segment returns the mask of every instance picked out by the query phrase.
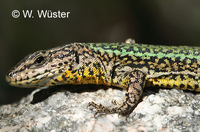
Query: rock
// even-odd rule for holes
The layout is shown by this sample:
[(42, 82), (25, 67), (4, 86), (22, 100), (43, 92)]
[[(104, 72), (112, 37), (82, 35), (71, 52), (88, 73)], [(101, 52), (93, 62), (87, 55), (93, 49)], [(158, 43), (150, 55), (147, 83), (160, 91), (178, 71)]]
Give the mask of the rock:
[[(108, 88), (110, 89), (100, 89), (93, 91), (78, 92), (70, 91), (61, 91), (56, 88), (53, 91), (51, 87), (44, 89), (38, 89), (26, 97), (22, 98), (21, 101), (11, 104), (0, 106), (0, 131), (10, 131), (15, 132), (19, 131), (23, 132), (32, 131), (48, 131), (52, 132), (67, 131), (74, 131), (83, 132), (87, 131), (98, 132), (121, 131), (167, 131), (200, 131), (200, 94), (196, 94), (191, 92), (183, 92), (182, 90), (170, 89), (160, 89), (159, 92), (147, 94), (134, 110), (128, 117), (118, 116), (118, 114), (97, 114), (96, 118), (94, 118), (95, 109), (91, 107), (87, 108), (88, 102), (93, 101), (96, 103), (100, 103), (108, 107), (114, 107), (110, 100), (114, 99), (121, 103), (123, 103), (125, 91), (118, 89)], [(146, 88), (145, 93), (148, 93), (148, 88)]]

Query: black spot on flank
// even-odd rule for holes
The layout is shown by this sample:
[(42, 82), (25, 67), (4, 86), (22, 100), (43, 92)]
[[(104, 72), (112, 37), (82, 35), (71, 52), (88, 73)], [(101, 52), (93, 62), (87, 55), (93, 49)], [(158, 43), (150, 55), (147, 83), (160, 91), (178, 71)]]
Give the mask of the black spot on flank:
[(173, 88), (177, 88), (178, 86), (174, 84), (173, 83)]
[(74, 74), (77, 70), (74, 70), (70, 73)]
[(62, 63), (57, 64), (60, 66), (61, 66), (64, 64)]
[(162, 85), (161, 83), (161, 87), (164, 87), (163, 83)]
[(159, 86), (159, 84), (155, 84), (155, 86)]
[(56, 79), (53, 81), (58, 82), (60, 82)]
[[(180, 77), (182, 81), (186, 78), (181, 74), (180, 73)], [(174, 78), (173, 78), (174, 80), (176, 79)]]
[(65, 60), (64, 64), (68, 64), (67, 60), (66, 62)]
[(62, 77), (65, 82), (66, 78), (65, 74), (62, 75), (62, 76)]
[(100, 67), (101, 67), (100, 63), (98, 63), (97, 66)]
[(96, 75), (97, 78), (100, 78), (100, 75)]
[(95, 72), (91, 71), (90, 70), (89, 75), (94, 75), (94, 73)]
[(191, 75), (188, 75), (190, 79), (191, 77), (194, 81), (195, 80), (195, 76)]
[(185, 86), (186, 85), (182, 84), (181, 83), (180, 88), (184, 88)]
[(56, 65), (54, 64), (52, 65), (50, 66), (52, 67), (56, 67)]
[(22, 77), (21, 79), (18, 81), (22, 81)]
[(167, 86), (168, 88), (172, 88), (171, 87), (168, 83)]
[(195, 84), (195, 89), (199, 88), (199, 85), (197, 84)]
[(59, 73), (62, 73), (63, 72), (60, 68), (59, 71)]
[(26, 80), (29, 80), (29, 77), (27, 76)]
[(93, 67), (97, 68), (97, 66), (94, 62), (93, 65)]
[(88, 66), (92, 63), (90, 62), (84, 64), (87, 66)]
[(176, 75), (172, 75), (172, 79), (175, 80), (176, 80)]
[(191, 85), (187, 85), (187, 89), (189, 90), (193, 90), (193, 87)]
[(44, 72), (46, 72), (44, 73), (48, 72), (47, 68)]
[(153, 80), (156, 82), (158, 82), (158, 80), (156, 79)]

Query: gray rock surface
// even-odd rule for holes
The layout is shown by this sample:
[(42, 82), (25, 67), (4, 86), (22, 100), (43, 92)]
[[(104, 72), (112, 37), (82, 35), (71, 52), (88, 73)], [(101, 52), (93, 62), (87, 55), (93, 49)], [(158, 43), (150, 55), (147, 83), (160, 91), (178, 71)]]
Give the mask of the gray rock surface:
[[(7, 132), (18, 132), (16, 131), (25, 132), (31, 131), (38, 132), (40, 131), (45, 132), (75, 132), (73, 131), (82, 132), (140, 132), (145, 131), (146, 132), (158, 131), (169, 132), (174, 131), (178, 132), (187, 131), (200, 131), (200, 94), (197, 94), (189, 92), (183, 92), (182, 90), (170, 89), (160, 89), (158, 93), (152, 92), (150, 94), (147, 88), (146, 95), (134, 110), (128, 117), (118, 116), (118, 114), (98, 114), (96, 118), (94, 118), (94, 111), (96, 110), (91, 107), (87, 108), (88, 103), (91, 101), (102, 104), (108, 107), (114, 107), (110, 100), (115, 99), (121, 104), (123, 101), (125, 91), (122, 90), (109, 88), (108, 90), (102, 89), (91, 92), (80, 92), (80, 93), (65, 91), (56, 92), (46, 99), (39, 99), (43, 95), (36, 94), (43, 90), (38, 89), (26, 97), (22, 98), (20, 102), (1, 106), (0, 109), (0, 131)], [(36, 102), (32, 101), (37, 99), (42, 101)]]

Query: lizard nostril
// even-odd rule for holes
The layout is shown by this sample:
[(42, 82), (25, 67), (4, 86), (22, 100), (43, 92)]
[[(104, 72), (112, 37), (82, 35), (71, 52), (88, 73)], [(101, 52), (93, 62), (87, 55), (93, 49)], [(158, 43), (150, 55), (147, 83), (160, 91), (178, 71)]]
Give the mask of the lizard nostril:
[(12, 71), (7, 74), (7, 75), (9, 78), (13, 78), (13, 74), (14, 75)]

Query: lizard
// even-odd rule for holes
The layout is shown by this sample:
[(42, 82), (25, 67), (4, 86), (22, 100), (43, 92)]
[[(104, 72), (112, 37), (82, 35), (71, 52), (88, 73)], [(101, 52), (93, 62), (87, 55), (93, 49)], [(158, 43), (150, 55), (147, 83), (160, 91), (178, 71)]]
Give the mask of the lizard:
[(115, 86), (126, 90), (124, 101), (121, 105), (116, 100), (110, 101), (117, 107), (107, 108), (101, 104), (97, 104), (94, 102), (89, 102), (88, 106), (93, 106), (96, 110), (94, 116), (98, 113), (103, 113), (110, 114), (117, 113), (120, 115), (126, 115), (131, 113), (136, 106), (142, 94), (145, 87), (155, 87), (174, 88), (193, 91), (200, 92), (200, 47), (184, 46), (175, 46), (153, 45), (135, 43), (134, 39), (127, 39), (127, 42), (115, 43), (72, 43), (46, 50), (40, 50), (28, 55), (12, 68), (7, 74), (5, 78), (8, 83), (13, 86), (26, 88), (37, 87), (61, 85), (69, 84), (80, 85), (94, 84), (98, 85)]

